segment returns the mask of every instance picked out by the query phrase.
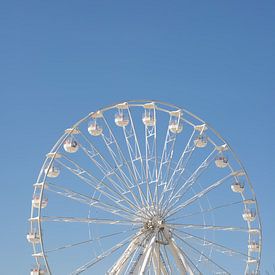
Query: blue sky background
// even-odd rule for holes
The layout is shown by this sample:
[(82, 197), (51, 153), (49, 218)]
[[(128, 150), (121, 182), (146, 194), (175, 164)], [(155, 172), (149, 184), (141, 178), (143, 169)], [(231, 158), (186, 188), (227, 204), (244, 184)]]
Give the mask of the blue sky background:
[(275, 216), (274, 196), (275, 192), (274, 170), (275, 164), (275, 123), (275, 2), (271, 0), (261, 1), (250, 0), (236, 1), (142, 1), (12, 1), (1, 1), (0, 18), (0, 72), (1, 174), (0, 211), (1, 217), (0, 238), (1, 242), (0, 257), (0, 274), (27, 275), (32, 264), (31, 249), (26, 240), (32, 193), (32, 185), (35, 181), (45, 155), (64, 130), (89, 112), (113, 103), (130, 99), (157, 99), (179, 105), (201, 117), (212, 125), (229, 141), (248, 171), (258, 198), (263, 226), (263, 246), (262, 269), (274, 274)]

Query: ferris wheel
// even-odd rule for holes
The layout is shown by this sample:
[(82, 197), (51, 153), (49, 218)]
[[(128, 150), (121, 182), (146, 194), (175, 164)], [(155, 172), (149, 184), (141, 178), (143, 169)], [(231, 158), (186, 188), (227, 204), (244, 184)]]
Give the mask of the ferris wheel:
[(252, 275), (259, 274), (262, 232), (256, 197), (246, 172), (240, 162), (224, 139), (204, 121), (186, 110), (164, 102), (139, 100), (120, 103), (92, 112), (65, 131), (47, 155), (34, 188), (31, 211), (29, 232), (26, 239), (32, 244), (34, 264), (30, 275), (49, 274), (174, 274), (239, 274)]

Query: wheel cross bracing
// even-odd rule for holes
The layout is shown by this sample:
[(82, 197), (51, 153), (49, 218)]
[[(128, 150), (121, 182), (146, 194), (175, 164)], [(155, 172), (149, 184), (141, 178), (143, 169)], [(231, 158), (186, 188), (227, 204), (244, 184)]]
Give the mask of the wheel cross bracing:
[(91, 113), (66, 130), (47, 155), (35, 184), (30, 219), (30, 229), (26, 239), (32, 244), (35, 263), (30, 275), (49, 274), (78, 274), (82, 273), (133, 274), (258, 274), (261, 254), (261, 224), (255, 194), (245, 170), (229, 146), (221, 136), (205, 122), (188, 111), (170, 104), (154, 101), (131, 101), (113, 105)]

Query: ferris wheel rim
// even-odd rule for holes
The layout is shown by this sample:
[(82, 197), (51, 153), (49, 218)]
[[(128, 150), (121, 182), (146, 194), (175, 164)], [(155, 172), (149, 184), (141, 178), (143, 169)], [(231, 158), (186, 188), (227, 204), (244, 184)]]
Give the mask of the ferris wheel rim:
[[(257, 213), (257, 217), (259, 225), (259, 230), (260, 234), (259, 239), (260, 246), (261, 248), (259, 254), (259, 265), (260, 263), (262, 247), (262, 231), (261, 220), (258, 203), (256, 197), (255, 192), (247, 172), (244, 167), (240, 160), (227, 141), (212, 127), (206, 122), (197, 116), (190, 112), (173, 104), (170, 104), (165, 102), (154, 100), (131, 100), (124, 102), (130, 103), (129, 107), (135, 106), (134, 107), (138, 106), (142, 107), (142, 103), (148, 103), (153, 102), (157, 104), (162, 104), (162, 105), (181, 110), (185, 113), (205, 124), (209, 130), (210, 130), (222, 141), (227, 145), (234, 158), (238, 163), (245, 174), (246, 179), (255, 201), (255, 205)], [(54, 158), (59, 150), (63, 143), (78, 126), (82, 123), (88, 120), (91, 116), (93, 114), (97, 112), (104, 112), (116, 108), (117, 104), (125, 103), (120, 101), (119, 103), (108, 106), (104, 108), (99, 109), (95, 112), (91, 112), (86, 116), (76, 122), (68, 132), (62, 135), (52, 148), (50, 152), (54, 155), (50, 157), (49, 156), (46, 157), (43, 165), (39, 174), (37, 181), (38, 182), (40, 178), (43, 173), (44, 167), (47, 162), (49, 158), (51, 158), (50, 164), (54, 161)], [(44, 185), (46, 181), (49, 169), (48, 167), (48, 171), (41, 177), (45, 176), (42, 182), (42, 186), (40, 196), (40, 205), (38, 211), (38, 226), (40, 238), (41, 251), (42, 256), (44, 259), (48, 272), (51, 273), (47, 258), (45, 254), (41, 223), (40, 221), (41, 215), (41, 201), (43, 196), (44, 190)], [(134, 105), (135, 102), (138, 105)], [(32, 213), (33, 211), (33, 205), (32, 207)]]

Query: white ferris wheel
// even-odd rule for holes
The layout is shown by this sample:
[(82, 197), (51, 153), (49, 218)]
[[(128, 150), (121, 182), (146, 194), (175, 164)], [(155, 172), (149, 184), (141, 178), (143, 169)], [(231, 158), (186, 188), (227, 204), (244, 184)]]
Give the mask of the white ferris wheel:
[(252, 275), (259, 274), (259, 269), (261, 250), (261, 224), (255, 194), (245, 170), (229, 146), (221, 136), (204, 121), (186, 110), (164, 102), (140, 100), (125, 102), (110, 106), (91, 113), (66, 130), (47, 155), (34, 187), (29, 230), (27, 237), (33, 248), (34, 265), (30, 275), (49, 274), (159, 274), (239, 274)]

